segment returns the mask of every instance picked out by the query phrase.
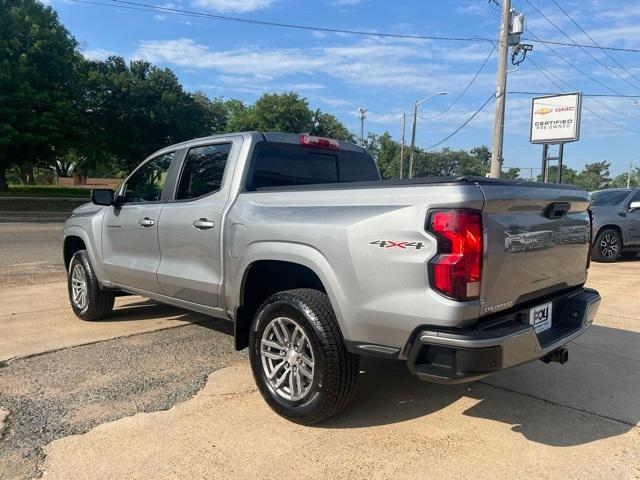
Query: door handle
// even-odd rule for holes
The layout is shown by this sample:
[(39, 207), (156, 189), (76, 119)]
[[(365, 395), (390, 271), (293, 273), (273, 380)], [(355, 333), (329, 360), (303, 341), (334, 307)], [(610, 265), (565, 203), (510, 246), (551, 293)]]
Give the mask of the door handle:
[(154, 225), (155, 224), (154, 220), (151, 219), (147, 217), (140, 219), (138, 223), (142, 226), (146, 228), (146, 227), (150, 227)]
[(205, 218), (201, 218), (193, 221), (193, 226), (198, 229), (203, 230), (211, 229), (214, 228), (214, 223), (213, 221), (209, 221)]

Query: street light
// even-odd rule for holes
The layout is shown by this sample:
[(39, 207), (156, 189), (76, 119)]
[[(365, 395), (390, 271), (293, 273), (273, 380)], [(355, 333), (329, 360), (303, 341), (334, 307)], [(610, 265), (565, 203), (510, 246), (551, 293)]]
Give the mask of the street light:
[(414, 103), (413, 117), (412, 136), (410, 153), (409, 172), (409, 178), (413, 178), (413, 170), (415, 147), (415, 138), (416, 130), (417, 116), (418, 106), (436, 96), (445, 95), (448, 93), (446, 92), (439, 92), (431, 95), (425, 98)]

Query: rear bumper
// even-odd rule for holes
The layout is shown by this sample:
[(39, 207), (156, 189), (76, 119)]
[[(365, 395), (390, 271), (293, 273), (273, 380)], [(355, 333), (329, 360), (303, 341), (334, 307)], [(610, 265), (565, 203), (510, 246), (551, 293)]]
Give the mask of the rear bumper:
[(596, 290), (583, 288), (555, 298), (547, 300), (553, 302), (553, 322), (551, 328), (537, 335), (529, 321), (529, 313), (534, 304), (492, 320), (472, 329), (450, 330), (425, 328), (418, 331), (408, 350), (407, 363), (411, 372), (424, 380), (441, 383), (459, 383), (477, 380), (497, 371), (531, 361), (542, 357), (580, 336), (593, 322), (602, 299)]

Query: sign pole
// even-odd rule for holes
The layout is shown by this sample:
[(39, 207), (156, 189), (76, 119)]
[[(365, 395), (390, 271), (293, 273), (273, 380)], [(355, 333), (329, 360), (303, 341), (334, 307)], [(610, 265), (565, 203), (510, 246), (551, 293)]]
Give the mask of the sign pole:
[(542, 154), (542, 158), (541, 177), (542, 182), (547, 183), (548, 179), (547, 171), (548, 165), (548, 159), (547, 161), (548, 153), (548, 144), (543, 144)]
[(558, 162), (557, 183), (560, 184), (562, 183), (562, 177), (563, 161), (563, 157), (564, 143), (560, 143), (559, 147), (558, 160)]

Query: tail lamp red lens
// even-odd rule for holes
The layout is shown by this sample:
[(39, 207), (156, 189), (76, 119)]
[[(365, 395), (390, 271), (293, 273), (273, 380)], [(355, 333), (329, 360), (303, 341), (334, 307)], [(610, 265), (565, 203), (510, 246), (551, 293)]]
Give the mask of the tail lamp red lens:
[(300, 144), (303, 146), (319, 148), (332, 149), (340, 149), (340, 143), (334, 139), (315, 136), (304, 134), (300, 136)]
[(479, 298), (482, 272), (483, 241), (482, 220), (480, 212), (460, 210), (444, 210), (430, 212), (427, 223), (427, 230), (437, 237), (438, 255), (429, 263), (431, 287), (446, 296), (461, 301), (471, 300)]

